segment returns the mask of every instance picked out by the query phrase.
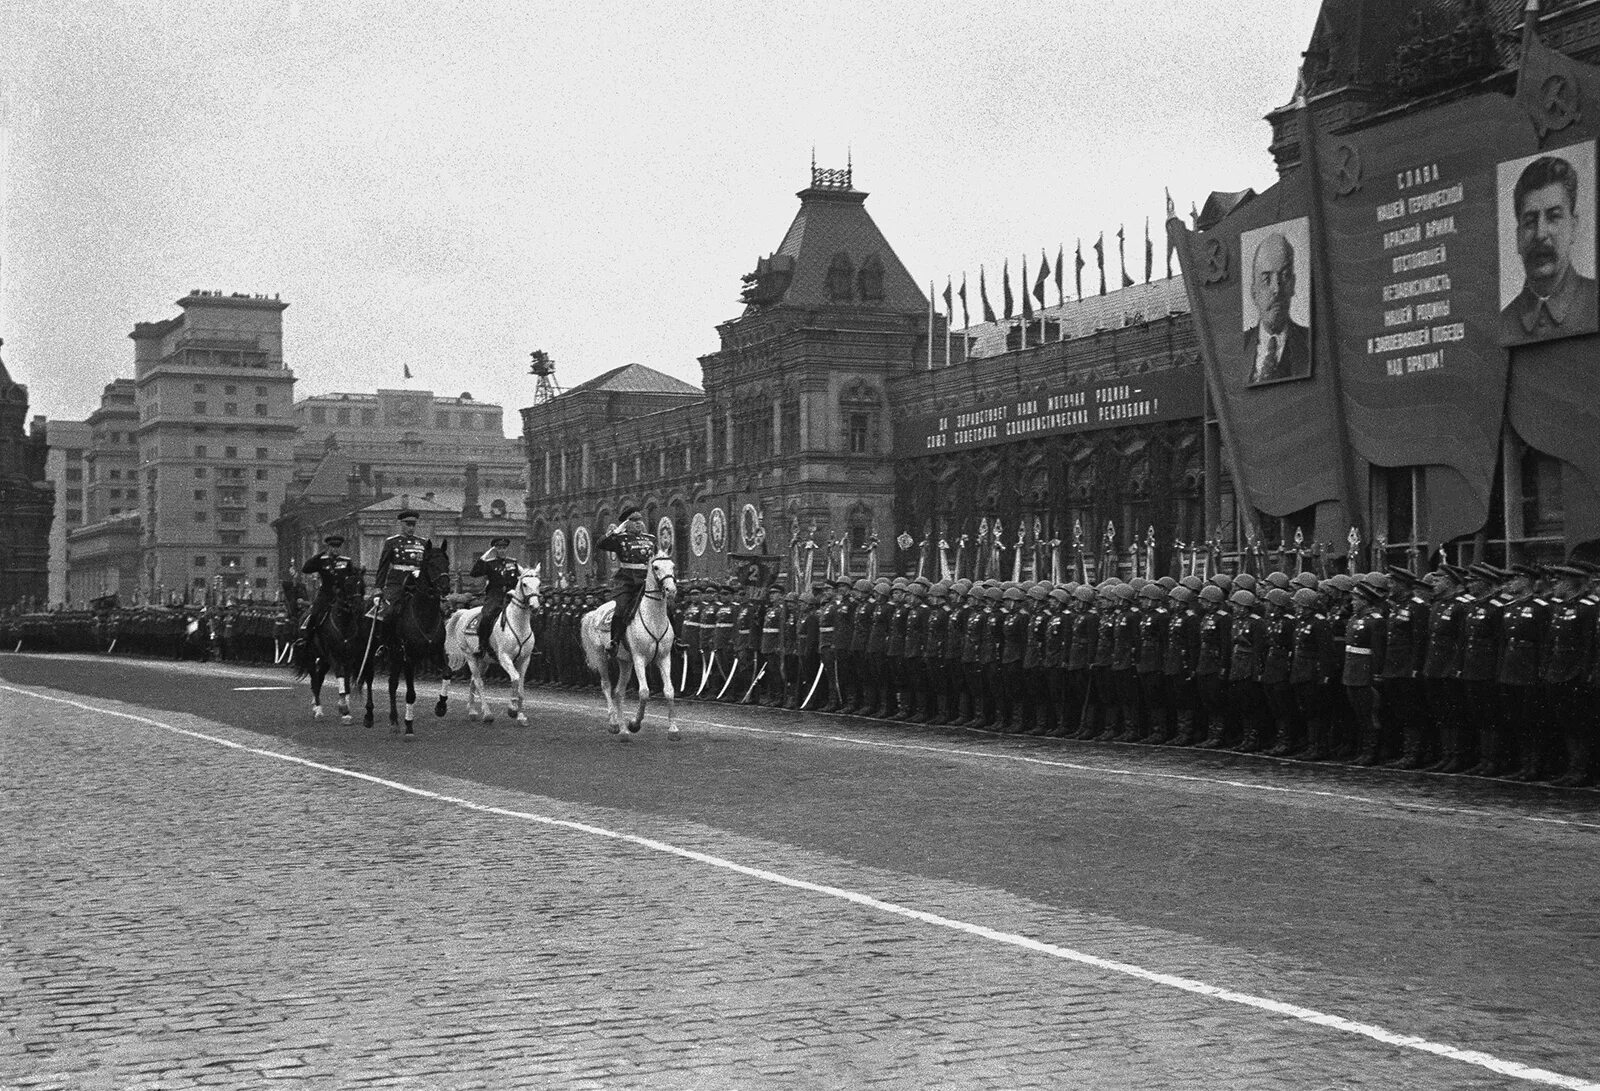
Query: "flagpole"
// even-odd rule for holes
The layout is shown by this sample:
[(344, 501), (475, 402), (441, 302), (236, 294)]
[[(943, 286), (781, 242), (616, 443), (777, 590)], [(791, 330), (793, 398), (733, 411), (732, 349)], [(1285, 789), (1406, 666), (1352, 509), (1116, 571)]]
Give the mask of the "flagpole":
[(927, 349), (927, 370), (933, 371), (933, 343), (932, 339), (934, 326), (934, 307), (935, 287), (934, 282), (930, 282), (928, 320)]
[(1341, 491), (1346, 520), (1353, 526), (1365, 527), (1364, 511), (1356, 509), (1360, 493), (1349, 428), (1346, 420), (1340, 355), (1332, 332), (1335, 324), (1332, 267), (1329, 251), (1314, 115), (1308, 101), (1303, 96), (1299, 104), (1303, 172), (1307, 181), (1312, 239), (1311, 267), (1316, 271), (1312, 281), (1312, 307), (1321, 312), (1312, 326), (1316, 352), (1326, 361), (1332, 396), (1330, 411), (1340, 444)]
[(947, 280), (946, 298), (947, 310), (946, 339), (946, 367), (951, 366), (953, 313), (953, 300), (951, 292), (951, 282)]

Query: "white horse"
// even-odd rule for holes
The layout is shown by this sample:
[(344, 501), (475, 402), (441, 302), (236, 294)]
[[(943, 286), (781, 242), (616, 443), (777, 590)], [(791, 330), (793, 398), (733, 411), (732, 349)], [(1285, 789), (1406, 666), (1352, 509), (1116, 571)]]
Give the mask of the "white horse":
[(540, 607), (541, 565), (530, 569), (519, 566), (519, 578), (491, 632), (476, 632), (476, 648), (469, 630), (481, 618), (482, 607), (458, 610), (450, 618), (446, 626), (445, 647), (449, 670), (442, 679), (440, 694), (435, 706), (435, 715), (443, 716), (446, 710), (452, 673), (466, 664), (471, 676), (467, 706), (469, 718), (487, 722), (495, 718), (486, 703), (484, 680), (489, 655), (493, 655), (509, 678), (512, 689), (506, 713), (522, 727), (530, 723), (523, 709), (525, 679), (535, 648), (532, 626), (532, 614)]
[[(617, 605), (613, 599), (582, 616), (580, 638), (588, 666), (600, 675), (602, 691), (605, 696), (611, 733), (619, 733), (622, 726), (618, 716), (625, 697), (628, 677), (622, 668), (624, 654), (631, 664), (639, 695), (637, 716), (626, 724), (629, 734), (641, 729), (650, 692), (646, 671), (651, 664), (655, 665), (662, 680), (667, 707), (669, 739), (679, 737), (675, 714), (675, 690), (671, 674), (671, 653), (675, 636), (667, 605), (676, 595), (675, 564), (664, 554), (652, 558), (636, 612), (615, 655), (608, 654), (611, 621)], [(617, 678), (613, 684), (609, 671), (615, 666)]]

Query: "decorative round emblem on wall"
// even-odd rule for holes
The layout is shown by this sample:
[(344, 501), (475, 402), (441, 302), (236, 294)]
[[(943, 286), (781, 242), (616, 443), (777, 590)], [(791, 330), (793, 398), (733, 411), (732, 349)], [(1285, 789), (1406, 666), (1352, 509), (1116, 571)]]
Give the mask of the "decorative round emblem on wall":
[(741, 508), (739, 528), (742, 550), (747, 553), (758, 551), (765, 538), (760, 511), (755, 505), (747, 503)]
[(693, 555), (697, 557), (703, 556), (706, 550), (708, 542), (708, 528), (705, 513), (696, 513), (691, 521), (690, 534), (690, 544)]
[(720, 507), (714, 507), (710, 515), (710, 545), (713, 552), (720, 553), (725, 551), (727, 544), (727, 523), (725, 511)]
[(591, 546), (590, 533), (587, 527), (580, 526), (573, 531), (573, 551), (575, 563), (580, 566), (585, 566), (589, 563)]

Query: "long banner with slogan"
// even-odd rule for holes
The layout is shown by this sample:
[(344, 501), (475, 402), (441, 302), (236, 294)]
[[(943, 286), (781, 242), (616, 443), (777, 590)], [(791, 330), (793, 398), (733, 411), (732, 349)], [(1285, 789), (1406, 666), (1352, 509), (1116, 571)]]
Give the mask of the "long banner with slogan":
[(1204, 409), (1204, 379), (1198, 367), (1182, 366), (1099, 382), (1075, 383), (1064, 380), (1023, 397), (980, 403), (959, 411), (915, 417), (895, 424), (894, 451), (897, 458), (936, 454), (1032, 438), (1127, 425), (1200, 417)]
[(1301, 109), (1303, 165), (1264, 193), (1250, 197), (1205, 231), (1191, 231), (1174, 217), (1167, 226), (1179, 253), (1232, 470), (1257, 508), (1275, 516), (1328, 504), (1353, 524), (1362, 519), (1369, 467), (1421, 466), (1427, 478), (1419, 536), (1437, 544), (1481, 528), (1488, 516), (1504, 422), (1535, 448), (1562, 460), (1569, 543), (1600, 537), (1600, 431), (1596, 282), (1596, 125), (1600, 123), (1600, 71), (1534, 43), (1526, 53), (1517, 96), (1482, 94), (1345, 134), (1323, 135)]

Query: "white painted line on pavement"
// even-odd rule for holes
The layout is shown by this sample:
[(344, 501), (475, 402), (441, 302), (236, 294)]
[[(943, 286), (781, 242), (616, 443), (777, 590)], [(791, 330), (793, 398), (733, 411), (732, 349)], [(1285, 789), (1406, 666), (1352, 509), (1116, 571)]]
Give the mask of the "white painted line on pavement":
[(1600, 1091), (1600, 1083), (1502, 1059), (1490, 1053), (1445, 1044), (1280, 1001), (1228, 989), (1193, 979), (1154, 971), (1023, 936), (889, 902), (859, 892), (800, 879), (649, 838), (561, 818), (488, 805), (337, 766), (251, 746), (134, 714), (103, 708), (0, 683), (0, 690), (156, 727), (178, 735), (360, 781), (463, 809), (559, 828), (642, 847), (773, 884), (835, 898), (888, 914), (1180, 990), (1272, 1013), (1315, 1025), (1481, 1067), (1513, 1078), (1574, 1091)]
[[(1261, 792), (1311, 796), (1393, 809), (1466, 816), (1600, 830), (1600, 823), (1570, 819), (1439, 805), (1399, 799), (1389, 800), (1319, 789), (1268, 784), (1215, 777), (1077, 763), (1022, 754), (996, 753), (928, 744), (859, 738), (793, 729), (776, 729), (682, 716), (679, 723), (750, 733), (809, 739), (874, 748), (920, 752), (985, 761), (1009, 762), (1127, 777), (1142, 777), (1232, 787)], [(572, 710), (591, 711), (591, 706), (574, 702), (545, 700), (538, 703)]]
[(233, 687), (233, 692), (252, 692), (275, 691), (288, 691), (296, 688), (291, 686), (244, 686), (240, 687)]

